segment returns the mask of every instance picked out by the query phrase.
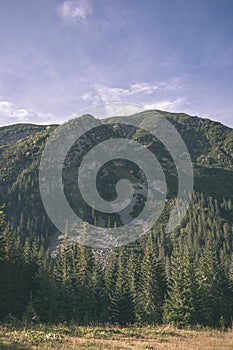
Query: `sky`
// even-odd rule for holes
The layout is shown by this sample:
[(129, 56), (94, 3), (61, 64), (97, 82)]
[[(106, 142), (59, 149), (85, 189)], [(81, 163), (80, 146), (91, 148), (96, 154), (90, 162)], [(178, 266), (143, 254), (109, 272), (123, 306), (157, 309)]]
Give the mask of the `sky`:
[(65, 122), (73, 114), (95, 105), (117, 102), (138, 104), (146, 109), (156, 109), (186, 113), (216, 120), (233, 127), (233, 0), (227, 0), (37, 0), (0, 0), (0, 126), (20, 122), (47, 124)]

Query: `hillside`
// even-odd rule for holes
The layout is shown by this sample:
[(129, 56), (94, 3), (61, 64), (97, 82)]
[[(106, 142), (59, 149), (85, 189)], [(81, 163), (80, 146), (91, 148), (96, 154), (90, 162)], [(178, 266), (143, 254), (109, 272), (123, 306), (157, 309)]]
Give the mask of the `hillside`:
[[(56, 125), (41, 126), (26, 124), (18, 124), (0, 128), (0, 166), (1, 170), (0, 177), (0, 205), (4, 204), (7, 218), (22, 236), (37, 235), (47, 240), (48, 236), (57, 231), (48, 218), (41, 201), (38, 183), (38, 169), (42, 152), (49, 135), (55, 130)], [(185, 114), (159, 112), (174, 124), (185, 142), (190, 153), (194, 165), (195, 181), (194, 186), (196, 190), (212, 196), (220, 201), (224, 198), (233, 198), (233, 130), (219, 123), (196, 117), (191, 117)], [(146, 111), (137, 115), (126, 117), (116, 117), (108, 119), (114, 125), (105, 125), (103, 120), (95, 122), (100, 126), (98, 136), (92, 135), (81, 144), (77, 142), (73, 149), (74, 154), (79, 147), (86, 148), (88, 143), (89, 150), (95, 144), (109, 138), (123, 137), (125, 130), (115, 126), (133, 118), (137, 121), (138, 129), (129, 130), (130, 138), (147, 145), (151, 151), (155, 153), (165, 172), (169, 190), (169, 197), (173, 198), (176, 194), (177, 188), (177, 175), (171, 158), (162, 145), (142, 130), (144, 126), (150, 129), (156, 127), (151, 111)], [(99, 191), (107, 198), (111, 199), (113, 188), (106, 189), (103, 183), (120, 177), (117, 171), (110, 167), (106, 175), (102, 177), (102, 186), (100, 179)], [(72, 182), (67, 185), (67, 195), (77, 189), (74, 177)], [(74, 200), (73, 206), (75, 211), (86, 207), (84, 203)], [(72, 177), (72, 166), (70, 166), (68, 177)], [(79, 119), (75, 119), (74, 123), (79, 124)], [(71, 204), (72, 206), (72, 196), (70, 196)], [(91, 215), (91, 209), (87, 215)]]

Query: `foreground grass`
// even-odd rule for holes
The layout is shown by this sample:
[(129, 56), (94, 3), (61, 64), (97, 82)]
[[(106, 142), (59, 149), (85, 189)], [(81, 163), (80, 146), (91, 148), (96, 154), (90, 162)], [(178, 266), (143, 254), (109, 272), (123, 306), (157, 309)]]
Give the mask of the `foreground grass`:
[(103, 327), (81, 327), (73, 326), (69, 327), (61, 326), (51, 326), (39, 325), (28, 328), (24, 327), (0, 326), (0, 350), (26, 350), (33, 349), (50, 350), (54, 349), (65, 350), (86, 349), (90, 350), (103, 349), (125, 350), (132, 349), (146, 349), (171, 350), (175, 349), (182, 350), (216, 350), (222, 350), (233, 349), (233, 329), (223, 332), (215, 330), (180, 330), (170, 327), (131, 327), (125, 328)]

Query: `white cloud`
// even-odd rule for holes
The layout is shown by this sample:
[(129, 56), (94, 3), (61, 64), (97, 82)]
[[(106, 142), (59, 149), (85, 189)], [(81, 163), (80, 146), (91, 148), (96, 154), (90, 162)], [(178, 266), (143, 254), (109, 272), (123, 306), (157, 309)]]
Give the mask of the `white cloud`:
[(158, 85), (156, 84), (142, 83), (137, 83), (139, 84), (134, 84), (129, 87), (130, 88), (125, 88), (109, 87), (101, 85), (93, 85), (93, 91), (90, 91), (84, 94), (82, 97), (85, 100), (93, 100), (94, 102), (101, 101), (105, 103), (116, 101), (114, 102), (119, 102), (123, 99), (122, 98), (134, 95), (141, 93), (147, 94), (151, 94), (156, 90), (158, 89)]
[(151, 104), (146, 104), (144, 105), (145, 109), (152, 109), (163, 110), (173, 112), (180, 112), (182, 108), (184, 108), (187, 104), (186, 100), (183, 98), (178, 98), (174, 100), (161, 100)]
[(86, 17), (92, 13), (92, 7), (91, 0), (71, 0), (67, 1), (64, 1), (58, 8), (58, 13), (62, 19), (63, 19), (70, 22), (74, 22), (82, 20), (85, 20)]
[(82, 95), (83, 99), (95, 103), (104, 102), (102, 103), (120, 102), (124, 101), (125, 98), (141, 94), (142, 95), (146, 96), (154, 94), (157, 90), (164, 91), (175, 90), (181, 87), (181, 78), (173, 78), (166, 82), (143, 82), (132, 84), (127, 88), (114, 87), (110, 87), (98, 84), (93, 85), (91, 90)]
[(145, 110), (144, 106), (141, 106), (134, 104), (115, 102), (116, 103), (106, 104), (102, 104), (94, 105), (88, 108), (86, 108), (78, 112), (71, 115), (70, 118), (75, 118), (80, 116), (84, 114), (90, 114), (94, 116), (99, 119), (107, 118), (115, 116), (128, 116), (134, 114), (139, 113)]
[(16, 123), (26, 122), (31, 123), (51, 123), (53, 119), (54, 121), (54, 116), (50, 114), (46, 114), (38, 112), (33, 111), (29, 109), (21, 108), (16, 108), (11, 102), (5, 101), (0, 101), (0, 126)]

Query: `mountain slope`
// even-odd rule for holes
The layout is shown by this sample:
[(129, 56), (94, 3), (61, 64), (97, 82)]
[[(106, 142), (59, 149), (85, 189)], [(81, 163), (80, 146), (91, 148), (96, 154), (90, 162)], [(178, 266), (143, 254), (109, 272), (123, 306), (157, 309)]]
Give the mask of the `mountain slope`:
[[(22, 237), (30, 235), (39, 235), (43, 241), (47, 241), (48, 236), (56, 232), (56, 229), (50, 221), (43, 207), (39, 192), (38, 175), (38, 170), (42, 151), (49, 136), (56, 129), (56, 125), (41, 126), (26, 124), (18, 124), (0, 128), (0, 170), (0, 205), (4, 204), (7, 218)], [(212, 196), (220, 201), (224, 198), (233, 198), (233, 130), (219, 123), (196, 117), (191, 117), (185, 114), (178, 114), (158, 111), (176, 127), (186, 144), (191, 156), (194, 167), (195, 178), (194, 183), (195, 190)], [(86, 146), (90, 147), (108, 138), (123, 137), (125, 132), (121, 127), (121, 123), (130, 122), (131, 118), (137, 119), (138, 129), (128, 129), (131, 138), (147, 145), (150, 150), (155, 153), (165, 172), (169, 190), (169, 198), (175, 197), (177, 190), (177, 178), (174, 166), (169, 155), (160, 143), (155, 140), (146, 132), (141, 129), (146, 128), (152, 129), (157, 126), (152, 111), (146, 111), (137, 115), (126, 117), (115, 117), (107, 119), (114, 125), (106, 125), (104, 120), (98, 121), (96, 125), (99, 125), (98, 137), (91, 135), (81, 142), (77, 142), (73, 149), (74, 153), (83, 146), (83, 153)], [(117, 180), (119, 176), (118, 171), (109, 165), (106, 172), (107, 175), (102, 177), (102, 183), (99, 189), (102, 195), (111, 200), (113, 188), (106, 190), (104, 183), (109, 180)], [(84, 203), (75, 202), (77, 206), (82, 209), (86, 208)], [(78, 125), (81, 120), (77, 119), (73, 122)], [(74, 190), (75, 178), (70, 189)], [(230, 214), (226, 218), (232, 221)], [(85, 118), (93, 118), (85, 115)], [(136, 171), (132, 167), (131, 172)], [(134, 174), (131, 178), (134, 182)]]

